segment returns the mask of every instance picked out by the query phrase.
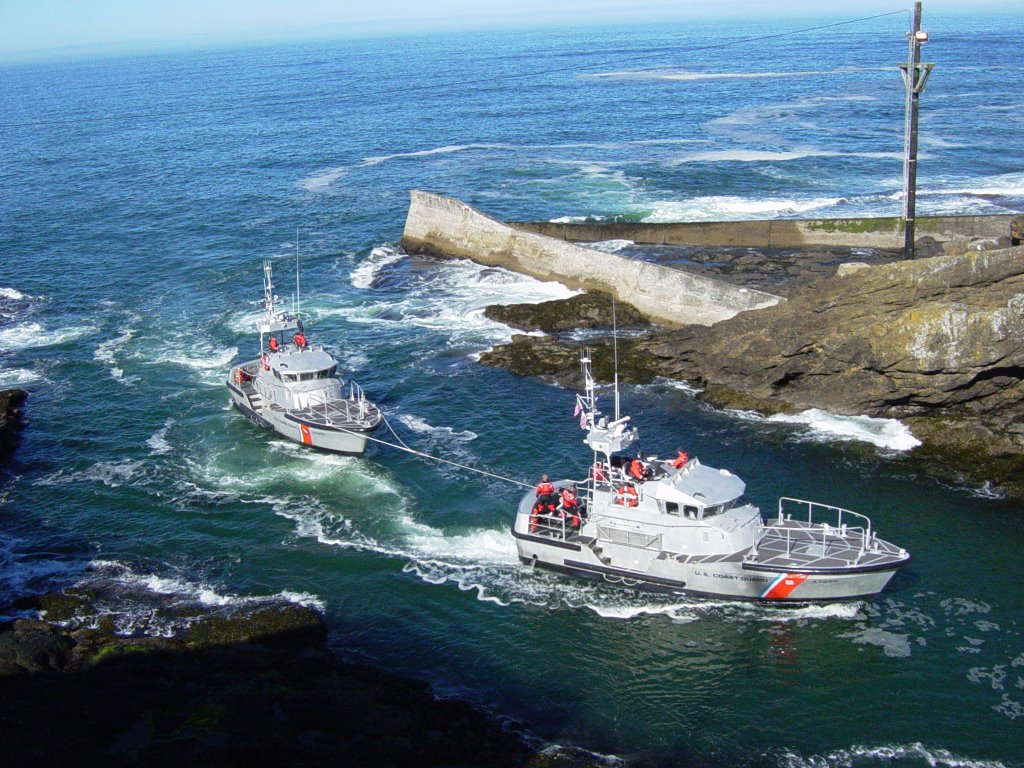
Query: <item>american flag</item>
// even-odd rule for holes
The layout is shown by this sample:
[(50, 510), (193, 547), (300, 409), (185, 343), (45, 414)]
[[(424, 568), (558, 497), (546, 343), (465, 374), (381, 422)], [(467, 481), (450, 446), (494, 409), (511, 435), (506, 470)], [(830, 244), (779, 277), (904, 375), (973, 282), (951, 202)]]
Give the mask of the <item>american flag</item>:
[(579, 396), (577, 395), (573, 416), (576, 417), (583, 411), (583, 407), (581, 402)]
[(580, 427), (583, 429), (587, 428), (587, 414), (584, 412), (580, 414)]

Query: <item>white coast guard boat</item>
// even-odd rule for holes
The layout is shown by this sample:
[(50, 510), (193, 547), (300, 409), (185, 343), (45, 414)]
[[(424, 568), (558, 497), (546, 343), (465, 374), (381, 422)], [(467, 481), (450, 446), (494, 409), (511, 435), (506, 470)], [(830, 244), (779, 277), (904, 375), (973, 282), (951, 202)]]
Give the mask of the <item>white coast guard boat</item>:
[[(577, 411), (594, 459), (589, 478), (578, 485), (579, 509), (567, 509), (552, 496), (538, 504), (537, 492), (529, 491), (521, 499), (513, 529), (521, 562), (557, 571), (681, 595), (783, 602), (839, 601), (866, 597), (880, 592), (899, 568), (910, 562), (909, 552), (877, 537), (868, 517), (842, 508), (791, 498), (779, 499), (777, 510), (764, 520), (759, 509), (743, 500), (745, 483), (736, 475), (681, 455), (670, 461), (634, 458), (624, 454), (639, 437), (628, 416), (618, 416), (618, 390), (613, 420), (598, 411), (588, 349), (581, 357), (586, 393), (577, 397)], [(556, 489), (576, 485), (568, 480), (555, 483)]]
[(231, 368), (226, 384), (233, 404), (254, 423), (301, 444), (350, 455), (362, 455), (370, 432), (380, 424), (382, 417), (378, 407), (366, 399), (360, 386), (352, 381), (346, 383), (338, 374), (338, 362), (321, 347), (310, 346), (298, 314), (276, 310), (271, 262), (264, 261), (265, 316), (256, 323), (260, 334), (260, 357)]

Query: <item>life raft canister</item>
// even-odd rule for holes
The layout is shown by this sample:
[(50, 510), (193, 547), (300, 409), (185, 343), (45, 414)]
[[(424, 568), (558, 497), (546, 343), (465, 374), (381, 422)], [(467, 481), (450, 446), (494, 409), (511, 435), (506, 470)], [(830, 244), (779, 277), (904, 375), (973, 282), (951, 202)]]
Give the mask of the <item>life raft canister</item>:
[(616, 496), (616, 503), (628, 507), (636, 507), (638, 504), (638, 496), (636, 488), (631, 485), (624, 485), (618, 489)]

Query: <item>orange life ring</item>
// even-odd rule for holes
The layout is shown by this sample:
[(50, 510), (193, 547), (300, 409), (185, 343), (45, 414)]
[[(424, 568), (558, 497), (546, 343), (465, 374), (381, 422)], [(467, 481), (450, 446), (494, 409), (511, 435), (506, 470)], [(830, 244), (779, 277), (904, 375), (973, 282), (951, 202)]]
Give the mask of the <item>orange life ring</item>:
[(618, 489), (615, 502), (623, 506), (634, 507), (638, 506), (638, 494), (636, 488), (631, 485), (624, 485)]

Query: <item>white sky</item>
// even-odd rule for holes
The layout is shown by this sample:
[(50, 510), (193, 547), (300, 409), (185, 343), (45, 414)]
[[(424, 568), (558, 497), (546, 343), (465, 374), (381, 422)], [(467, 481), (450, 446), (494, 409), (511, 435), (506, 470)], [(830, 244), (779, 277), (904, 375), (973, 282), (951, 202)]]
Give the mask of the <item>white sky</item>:
[[(421, 32), (450, 29), (577, 24), (686, 19), (772, 17), (807, 17), (843, 20), (912, 8), (912, 0), (776, 0), (639, 0), (635, 3), (611, 0), (378, 0), (357, 3), (350, 0), (0, 0), (0, 59), (47, 57), (89, 52), (157, 49), (280, 40), (345, 37), (354, 35)], [(924, 0), (924, 20), (930, 12), (955, 14), (991, 12), (1015, 16), (1017, 25), (1024, 21), (1024, 0)]]

